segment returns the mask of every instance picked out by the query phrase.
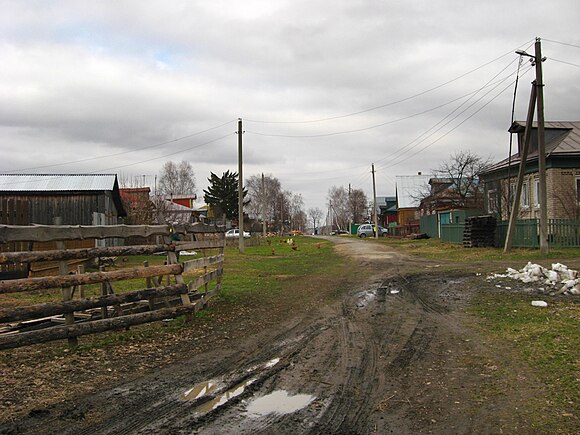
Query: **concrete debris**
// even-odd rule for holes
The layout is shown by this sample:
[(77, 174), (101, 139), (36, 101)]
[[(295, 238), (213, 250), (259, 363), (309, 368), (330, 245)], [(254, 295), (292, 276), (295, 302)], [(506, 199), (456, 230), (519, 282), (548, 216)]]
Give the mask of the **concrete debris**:
[(547, 302), (539, 300), (535, 300), (531, 302), (532, 307), (533, 306), (542, 307), (546, 307), (548, 306)]
[(524, 268), (518, 270), (508, 267), (505, 274), (493, 274), (488, 276), (487, 279), (508, 278), (518, 280), (524, 283), (536, 283), (549, 286), (546, 290), (542, 286), (539, 290), (547, 292), (552, 295), (558, 294), (573, 295), (580, 295), (580, 277), (578, 271), (571, 269), (560, 263), (553, 263), (551, 269), (544, 268), (540, 265), (529, 262)]

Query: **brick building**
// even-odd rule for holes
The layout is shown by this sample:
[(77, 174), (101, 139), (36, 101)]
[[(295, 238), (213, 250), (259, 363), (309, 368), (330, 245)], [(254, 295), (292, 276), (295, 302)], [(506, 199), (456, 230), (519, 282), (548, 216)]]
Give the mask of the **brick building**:
[[(545, 122), (546, 159), (546, 179), (548, 219), (567, 219), (576, 220), (580, 219), (580, 122)], [(520, 162), (520, 154), (523, 148), (525, 122), (515, 122), (508, 131), (517, 135), (518, 141), (518, 152), (509, 158), (493, 165), (479, 177), (484, 186), (486, 211), (497, 216), (501, 220), (508, 219), (515, 191)], [(539, 218), (539, 198), (538, 153), (537, 126), (534, 122), (531, 134), (531, 138), (520, 200), (520, 219), (530, 219)]]

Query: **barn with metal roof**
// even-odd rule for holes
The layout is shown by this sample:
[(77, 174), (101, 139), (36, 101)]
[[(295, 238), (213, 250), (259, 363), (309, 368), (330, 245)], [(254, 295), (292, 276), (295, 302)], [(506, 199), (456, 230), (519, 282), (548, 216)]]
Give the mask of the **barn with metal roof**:
[(27, 219), (29, 224), (53, 224), (56, 217), (62, 218), (62, 225), (110, 225), (119, 223), (119, 218), (126, 216), (121, 200), (117, 176), (113, 174), (0, 174), (0, 209), (1, 223), (10, 223), (10, 214), (23, 207), (27, 209)]

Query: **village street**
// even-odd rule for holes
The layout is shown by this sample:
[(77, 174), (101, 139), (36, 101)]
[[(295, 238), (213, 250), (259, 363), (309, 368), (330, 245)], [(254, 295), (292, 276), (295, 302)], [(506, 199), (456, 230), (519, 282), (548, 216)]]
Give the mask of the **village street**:
[(100, 387), (94, 394), (82, 394), (74, 399), (30, 412), (27, 417), (0, 426), (0, 433), (352, 433), (506, 433), (525, 432), (530, 410), (526, 405), (542, 394), (542, 388), (527, 371), (525, 365), (515, 360), (511, 350), (482, 339), (467, 308), (475, 289), (489, 284), (473, 273), (437, 273), (439, 263), (405, 256), (387, 249), (384, 245), (354, 239), (333, 237), (337, 249), (360, 265), (361, 283), (331, 305), (318, 305), (305, 299), (303, 310), (285, 313), (287, 319), (276, 327), (260, 328), (274, 313), (256, 313), (239, 326), (240, 317), (205, 333), (203, 341), (212, 344), (205, 352), (196, 351), (195, 342), (186, 350), (190, 356), (154, 368), (143, 376), (124, 378)]

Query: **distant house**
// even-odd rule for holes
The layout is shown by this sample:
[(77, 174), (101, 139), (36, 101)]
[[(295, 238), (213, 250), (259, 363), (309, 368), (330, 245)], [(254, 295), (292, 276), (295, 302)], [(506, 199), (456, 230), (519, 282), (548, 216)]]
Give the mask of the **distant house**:
[(392, 223), (396, 224), (398, 216), (397, 204), (397, 200), (396, 196), (377, 196), (377, 201), (379, 220), (380, 220), (379, 224), (385, 227)]
[(126, 211), (127, 215), (125, 222), (130, 225), (141, 225), (152, 224), (154, 221), (154, 206), (150, 199), (150, 187), (142, 187), (140, 188), (120, 188), (119, 190), (123, 206)]
[(407, 225), (413, 222), (418, 222), (420, 215), (419, 210), (421, 199), (429, 192), (429, 180), (434, 177), (427, 175), (422, 175), (420, 172), (418, 175), (408, 176), (396, 176), (396, 198), (398, 214), (398, 221), (399, 225)]
[[(547, 203), (548, 219), (569, 219), (576, 220), (580, 218), (580, 121), (572, 122), (545, 122)], [(508, 131), (517, 134), (518, 150), (514, 155), (493, 165), (479, 177), (484, 186), (486, 201), (486, 211), (505, 221), (508, 217), (515, 191), (520, 162), (520, 156), (523, 149), (525, 122), (515, 122)], [(539, 218), (539, 189), (537, 125), (535, 122), (532, 127), (531, 137), (520, 201), (520, 219), (528, 219)]]
[(126, 215), (121, 198), (116, 174), (0, 174), (0, 201), (18, 201), (28, 204), (28, 219), (30, 224), (53, 224), (55, 217), (61, 217), (63, 225), (107, 225), (118, 224)]

